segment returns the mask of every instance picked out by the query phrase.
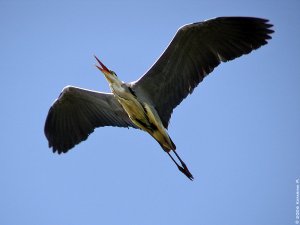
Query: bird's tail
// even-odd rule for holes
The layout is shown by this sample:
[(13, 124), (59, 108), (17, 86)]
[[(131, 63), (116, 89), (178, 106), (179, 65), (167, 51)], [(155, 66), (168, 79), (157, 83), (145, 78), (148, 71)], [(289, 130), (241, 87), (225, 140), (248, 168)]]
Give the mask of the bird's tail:
[(176, 150), (176, 146), (170, 137), (169, 135), (169, 138), (172, 146), (172, 150)]

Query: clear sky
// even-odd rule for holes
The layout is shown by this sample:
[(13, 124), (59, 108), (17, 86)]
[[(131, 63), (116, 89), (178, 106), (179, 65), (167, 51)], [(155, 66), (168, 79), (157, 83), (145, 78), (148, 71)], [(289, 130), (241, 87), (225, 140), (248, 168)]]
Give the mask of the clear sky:
[[(215, 224), (238, 225), (295, 224), (296, 180), (300, 175), (300, 5), (299, 0), (289, 1), (260, 0), (196, 1), (56, 1), (29, 1), (0, 0), (0, 82), (1, 86), (0, 135), (0, 225), (77, 225), (88, 224), (161, 225), (170, 224), (211, 225)], [(267, 18), (275, 25), (275, 32), (269, 44), (250, 54), (232, 62), (221, 65), (174, 111), (169, 128), (170, 135), (177, 146), (178, 152), (188, 165), (195, 178), (193, 183), (180, 173), (160, 147), (148, 134), (133, 129), (109, 128), (99, 128), (85, 141), (64, 155), (53, 154), (49, 148), (43, 132), (44, 122), (49, 108), (64, 86), (71, 85), (102, 91), (109, 91), (106, 80), (94, 66), (94, 53), (125, 82), (135, 80), (149, 68), (165, 48), (179, 27), (187, 23), (200, 21), (218, 16), (253, 16)]]

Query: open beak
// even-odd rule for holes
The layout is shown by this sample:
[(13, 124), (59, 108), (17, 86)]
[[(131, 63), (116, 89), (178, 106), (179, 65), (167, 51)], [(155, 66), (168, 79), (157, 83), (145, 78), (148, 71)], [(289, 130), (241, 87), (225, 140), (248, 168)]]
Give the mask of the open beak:
[(97, 58), (94, 54), (94, 56), (99, 64), (99, 65), (96, 64), (95, 66), (103, 73), (106, 75), (109, 75), (110, 74), (110, 70)]

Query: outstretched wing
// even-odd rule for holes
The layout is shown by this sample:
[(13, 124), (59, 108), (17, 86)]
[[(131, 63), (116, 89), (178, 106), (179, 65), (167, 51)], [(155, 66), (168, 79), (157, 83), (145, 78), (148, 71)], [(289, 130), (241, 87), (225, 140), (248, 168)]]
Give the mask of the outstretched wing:
[(64, 153), (82, 141), (86, 140), (89, 135), (93, 132), (96, 127), (108, 126), (129, 127), (137, 128), (131, 121), (119, 103), (111, 93), (102, 93), (79, 88), (70, 86), (66, 86), (58, 98), (50, 108), (48, 114), (45, 124), (44, 131), (49, 143), (49, 147), (53, 147), (53, 152)]
[(268, 23), (268, 20), (258, 18), (244, 17), (221, 17), (202, 22), (185, 25), (179, 29), (175, 36), (167, 48), (157, 61), (144, 76), (135, 82), (131, 83), (133, 91), (142, 93), (154, 105), (166, 129), (173, 110), (187, 95), (192, 93), (193, 90), (203, 79), (209, 73), (222, 62), (232, 60), (242, 55), (247, 54), (263, 45), (267, 44), (267, 40), (271, 38), (270, 34), (274, 32), (270, 29), (272, 25)]

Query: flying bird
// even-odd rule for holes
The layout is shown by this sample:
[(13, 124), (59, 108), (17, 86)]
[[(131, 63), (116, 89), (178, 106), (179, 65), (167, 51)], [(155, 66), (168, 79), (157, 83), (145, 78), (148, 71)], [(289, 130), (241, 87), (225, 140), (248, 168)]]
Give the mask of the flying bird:
[(95, 56), (97, 62), (96, 66), (104, 75), (109, 84), (112, 93), (104, 93), (71, 86), (66, 86), (50, 108), (45, 123), (44, 131), (50, 147), (54, 152), (65, 153), (79, 143), (87, 139), (90, 134), (98, 127), (111, 126), (136, 128), (147, 132), (156, 140), (164, 151), (168, 154), (179, 170), (193, 181), (193, 176), (186, 165), (177, 153), (175, 145), (168, 133), (168, 125), (174, 108), (180, 104), (184, 98), (191, 94), (197, 85), (222, 62), (226, 62), (246, 54), (266, 44), (273, 32), (271, 23), (265, 19), (250, 17), (219, 17), (210, 20), (184, 25), (177, 32), (164, 52), (146, 73), (137, 80), (129, 83), (122, 82), (114, 72), (108, 68)]

